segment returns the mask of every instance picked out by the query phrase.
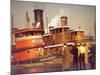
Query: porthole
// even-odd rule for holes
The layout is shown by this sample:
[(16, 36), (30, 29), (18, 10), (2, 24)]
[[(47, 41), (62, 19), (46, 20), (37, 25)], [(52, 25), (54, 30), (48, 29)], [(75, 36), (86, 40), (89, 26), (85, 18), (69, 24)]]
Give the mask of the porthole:
[(29, 51), (26, 52), (29, 53)]

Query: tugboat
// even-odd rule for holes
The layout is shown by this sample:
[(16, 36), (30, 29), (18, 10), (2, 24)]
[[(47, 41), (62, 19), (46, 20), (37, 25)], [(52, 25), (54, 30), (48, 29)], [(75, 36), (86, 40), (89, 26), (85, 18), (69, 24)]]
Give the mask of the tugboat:
[(37, 10), (34, 10), (35, 16), (35, 25), (37, 25), (36, 28), (29, 28), (17, 30), (12, 32), (13, 38), (14, 36), (15, 45), (15, 49), (12, 50), (12, 61), (13, 59), (12, 63), (13, 62), (19, 63), (25, 61), (23, 62), (28, 61), (32, 61), (36, 59), (37, 59), (38, 56), (43, 55), (42, 53), (41, 55), (39, 51), (43, 51), (43, 47), (45, 44), (43, 40), (44, 29), (43, 26), (43, 18), (42, 20), (43, 16), (43, 10), (39, 9), (35, 9)]

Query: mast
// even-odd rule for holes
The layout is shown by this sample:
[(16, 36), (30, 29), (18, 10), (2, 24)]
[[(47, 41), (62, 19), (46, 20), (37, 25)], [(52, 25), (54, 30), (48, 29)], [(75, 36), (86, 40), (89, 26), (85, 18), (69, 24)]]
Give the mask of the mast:
[(47, 33), (49, 33), (48, 22), (48, 17), (46, 17), (46, 23)]
[(26, 11), (26, 21), (27, 25), (26, 23), (27, 27), (28, 29), (30, 25), (30, 19), (28, 13), (28, 11)]

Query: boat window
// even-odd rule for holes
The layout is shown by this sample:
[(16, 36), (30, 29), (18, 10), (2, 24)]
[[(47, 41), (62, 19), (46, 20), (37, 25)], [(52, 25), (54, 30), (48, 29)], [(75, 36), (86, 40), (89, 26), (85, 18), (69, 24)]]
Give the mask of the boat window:
[(64, 28), (64, 31), (67, 32), (67, 29)]
[(32, 34), (31, 32), (32, 36), (34, 35), (33, 31)]
[(15, 36), (17, 39), (18, 35), (18, 34), (16, 34)]
[(30, 32), (28, 32), (28, 36), (30, 36)]
[(81, 34), (85, 34), (82, 32), (81, 30)]
[(51, 34), (54, 34), (54, 31), (52, 29)]
[(75, 32), (75, 35), (77, 35), (77, 32)]
[(57, 30), (54, 30), (54, 33), (57, 33), (58, 32), (58, 28)]
[(38, 35), (38, 32), (35, 34)]
[(40, 33), (38, 31), (38, 35), (40, 35)]
[(59, 32), (62, 32), (62, 29), (59, 29)]
[(57, 29), (56, 32), (57, 34), (59, 31), (59, 29)]
[(56, 31), (56, 30), (54, 30), (53, 32), (55, 35)]
[(30, 31), (30, 36), (32, 36), (32, 33)]
[(28, 36), (26, 35), (28, 34), (24, 33), (25, 36)]
[(29, 51), (26, 52), (29, 53)]
[(33, 34), (36, 35), (36, 33)]
[(18, 36), (18, 37), (22, 37), (23, 35), (20, 33)]
[(25, 33), (26, 36), (28, 36), (28, 33)]

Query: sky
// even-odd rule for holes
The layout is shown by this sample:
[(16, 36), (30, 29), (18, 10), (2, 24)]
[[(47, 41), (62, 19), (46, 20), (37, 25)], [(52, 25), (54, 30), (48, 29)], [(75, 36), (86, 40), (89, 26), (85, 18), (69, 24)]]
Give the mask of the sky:
[[(27, 28), (26, 16), (25, 12), (26, 13), (27, 10), (28, 12), (28, 13), (30, 20), (30, 26), (32, 29), (32, 23), (34, 23), (34, 14), (33, 10), (36, 9), (41, 9), (45, 12), (43, 12), (44, 28), (46, 32), (47, 28), (47, 27), (51, 26), (58, 27), (60, 26), (60, 17), (63, 16), (67, 16), (68, 18), (68, 27), (69, 25), (70, 29), (77, 30), (80, 28), (78, 27), (82, 27), (79, 29), (85, 31), (85, 35), (89, 35), (90, 34), (94, 36), (94, 24), (96, 24), (96, 6), (83, 5), (79, 5), (65, 4), (50, 3), (36, 2), (20, 1), (13, 1), (12, 3), (12, 7), (10, 8), (12, 8), (11, 12), (13, 13), (11, 13), (13, 16), (13, 27), (15, 28), (24, 29), (22, 28)], [(48, 24), (47, 22), (48, 20)]]

